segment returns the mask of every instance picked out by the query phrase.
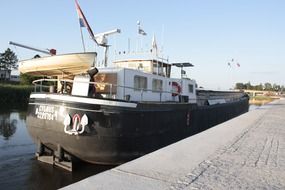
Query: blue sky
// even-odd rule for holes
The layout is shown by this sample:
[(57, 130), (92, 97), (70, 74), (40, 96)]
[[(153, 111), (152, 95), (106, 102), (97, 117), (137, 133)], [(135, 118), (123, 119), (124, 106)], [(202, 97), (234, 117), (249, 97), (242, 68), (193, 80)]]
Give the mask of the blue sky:
[[(283, 74), (285, 67), (285, 27), (284, 23), (285, 17), (285, 1), (277, 0), (268, 1), (262, 0), (179, 0), (175, 1), (165, 0), (118, 1), (114, 0), (97, 0), (91, 1), (79, 0), (80, 5), (92, 28), (95, 33), (107, 31), (114, 28), (122, 29), (122, 34), (110, 37), (109, 41), (112, 46), (110, 50), (110, 58), (115, 59), (114, 51), (127, 51), (128, 37), (131, 41), (131, 50), (135, 50), (138, 42), (142, 42), (142, 48), (146, 51), (150, 48), (153, 34), (155, 33), (159, 49), (163, 46), (163, 57), (169, 57), (170, 62), (188, 61), (194, 64), (194, 68), (186, 69), (190, 78), (195, 78), (199, 86), (212, 89), (227, 89), (233, 87), (236, 82), (249, 82), (256, 84), (268, 82), (285, 85)], [(55, 48), (60, 53), (78, 52), (82, 50), (82, 46), (77, 15), (73, 0), (51, 0), (47, 1), (31, 0), (24, 1), (20, 0), (1, 1), (0, 12), (1, 23), (0, 32), (0, 51), (2, 52), (9, 47), (17, 54), (20, 59), (30, 58), (35, 52), (9, 46), (8, 42), (13, 41), (41, 48)], [(136, 21), (141, 20), (142, 27), (148, 35), (138, 40)], [(97, 50), (102, 53), (100, 49), (94, 47), (92, 41), (88, 39), (88, 33), (84, 31), (86, 46), (89, 51)], [(179, 76), (179, 71), (175, 70), (174, 76)], [(236, 63), (242, 65), (237, 68)], [(227, 66), (230, 61), (231, 67)]]

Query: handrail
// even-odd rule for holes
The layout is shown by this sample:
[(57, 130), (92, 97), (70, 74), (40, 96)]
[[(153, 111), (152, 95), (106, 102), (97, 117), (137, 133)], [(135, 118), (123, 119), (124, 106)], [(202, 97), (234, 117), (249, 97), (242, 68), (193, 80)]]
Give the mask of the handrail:
[[(140, 95), (141, 97), (141, 101), (143, 100), (143, 96), (145, 92), (152, 92), (159, 93), (160, 95), (160, 100), (161, 102), (162, 95), (163, 93), (170, 94), (174, 94), (181, 95), (181, 93), (178, 93), (172, 90), (171, 91), (155, 90), (151, 89), (137, 88), (126, 86), (109, 83), (101, 82), (94, 82), (78, 81), (76, 82), (82, 83), (86, 83), (96, 85), (105, 85), (110, 87), (109, 89), (109, 93), (105, 93), (110, 95), (108, 96), (111, 97), (112, 97), (112, 90), (115, 88), (122, 88), (134, 90), (141, 93)], [(43, 82), (59, 82), (70, 83), (74, 83), (74, 80), (66, 79), (37, 79), (32, 82), (35, 86), (35, 92), (37, 86), (40, 85), (40, 91), (42, 91), (42, 88), (47, 88), (51, 86), (49, 85), (44, 85)], [(211, 96), (207, 97), (203, 95), (199, 96), (198, 94), (197, 98), (189, 98), (189, 100), (200, 101), (212, 100), (221, 99), (220, 97), (213, 95), (209, 95)], [(232, 99), (233, 100), (241, 98), (242, 97), (236, 96), (229, 96), (231, 97), (227, 97), (226, 100)]]
[[(172, 90), (171, 91), (155, 90), (151, 89), (137, 88), (126, 86), (109, 83), (101, 82), (93, 82), (87, 81), (89, 82), (83, 81), (77, 81), (75, 82), (82, 83), (86, 83), (96, 85), (105, 85), (110, 87), (108, 93), (103, 93), (110, 96), (108, 97), (111, 98), (112, 98), (112, 92), (114, 88), (122, 88), (134, 90), (138, 92), (140, 92), (141, 100), (142, 102), (143, 100), (143, 96), (145, 92), (152, 92), (159, 93), (160, 97), (160, 101), (161, 101), (163, 92), (164, 93), (169, 94), (174, 94), (181, 95), (181, 91), (180, 93), (178, 93)], [(32, 82), (35, 86), (35, 91), (37, 91), (37, 86), (40, 86), (40, 90), (42, 93), (43, 88), (47, 88), (51, 86), (49, 85), (44, 85), (43, 82), (57, 82), (70, 83), (74, 83), (74, 80), (66, 79), (37, 79)], [(205, 101), (210, 99), (211, 100), (220, 99), (219, 97), (214, 95), (209, 97), (203, 96), (204, 95), (200, 96), (198, 94), (197, 98), (190, 98), (187, 100), (198, 102)], [(242, 97), (234, 96), (230, 96), (225, 99), (226, 101), (230, 99), (232, 100), (239, 99)]]
[[(94, 84), (103, 85), (109, 85), (110, 87), (110, 93), (113, 91), (111, 91), (113, 87), (116, 87), (130, 89), (143, 92), (145, 91), (150, 92), (148, 91), (162, 93), (167, 93), (171, 94), (175, 93), (175, 94), (179, 95), (182, 93), (178, 93), (172, 90), (172, 91), (155, 90), (151, 89), (137, 88), (126, 86), (119, 85), (110, 83), (100, 82), (92, 82), (78, 81), (76, 82), (82, 83), (86, 83), (96, 85)], [(38, 79), (31, 82), (35, 85), (39, 85), (36, 83), (40, 82), (42, 82), (41, 83), (46, 81), (47, 82), (66, 82), (73, 83), (74, 81), (75, 80), (65, 79)], [(42, 86), (46, 86), (41, 84), (40, 84)], [(48, 87), (47, 85), (46, 87)]]

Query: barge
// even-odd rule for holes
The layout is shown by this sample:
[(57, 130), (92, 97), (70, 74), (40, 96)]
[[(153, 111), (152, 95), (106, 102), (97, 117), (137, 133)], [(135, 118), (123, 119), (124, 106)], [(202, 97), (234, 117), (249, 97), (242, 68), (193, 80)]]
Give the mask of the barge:
[[(27, 127), (29, 132), (38, 146), (37, 156), (40, 160), (47, 152), (51, 152), (50, 162), (54, 162), (55, 158), (59, 161), (70, 161), (71, 156), (90, 163), (118, 165), (136, 158), (200, 132), (248, 111), (248, 96), (242, 92), (222, 91), (210, 91), (197, 89), (196, 81), (188, 78), (182, 78), (178, 79), (170, 77), (171, 68), (174, 65), (157, 60), (127, 60), (114, 62), (115, 67), (107, 68), (100, 68), (92, 67), (93, 62), (96, 58), (96, 53), (82, 53), (78, 54), (59, 55), (29, 60), (21, 62), (20, 69), (25, 70), (25, 66), (32, 62), (34, 66), (33, 73), (39, 73), (51, 77), (35, 80), (35, 91), (30, 96), (27, 117)], [(54, 68), (50, 67), (36, 67), (43, 62), (50, 64), (47, 59), (59, 60), (63, 66), (67, 56), (67, 64), (72, 65), (69, 58), (74, 56), (74, 62), (78, 61), (77, 57), (84, 57), (88, 59), (82, 65), (90, 64), (90, 68), (86, 71), (86, 67), (78, 67), (80, 63), (73, 70), (69, 67)]]
[[(212, 127), (248, 111), (249, 105), (249, 98), (245, 93), (234, 91), (210, 91), (197, 88), (196, 81), (185, 76), (182, 68), (194, 65), (187, 63), (170, 63), (156, 56), (146, 59), (127, 59), (114, 61), (111, 67), (107, 67), (107, 52), (109, 46), (105, 37), (111, 34), (121, 32), (118, 29), (102, 34), (100, 42), (93, 33), (76, 0), (77, 8), (81, 23), (88, 27), (88, 31), (94, 41), (105, 48), (105, 67), (96, 67), (97, 52), (88, 52), (58, 55), (52, 54), (46, 57), (39, 57), (19, 62), (20, 73), (44, 77), (34, 81), (35, 90), (30, 96), (26, 120), (28, 130), (37, 145), (37, 158), (41, 161), (61, 166), (68, 170), (72, 170), (72, 160), (79, 159), (91, 163), (117, 165), (129, 161)], [(181, 71), (181, 78), (171, 78), (172, 67), (179, 67)], [(153, 45), (153, 52), (157, 52), (155, 43)]]

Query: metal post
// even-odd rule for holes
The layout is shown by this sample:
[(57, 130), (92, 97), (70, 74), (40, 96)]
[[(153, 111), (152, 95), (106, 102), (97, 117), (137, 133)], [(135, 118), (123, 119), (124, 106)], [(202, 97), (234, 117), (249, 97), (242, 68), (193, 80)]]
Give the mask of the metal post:
[(110, 84), (110, 99), (112, 96), (112, 84)]
[(109, 46), (106, 46), (104, 49), (104, 67), (107, 67), (108, 61), (108, 54)]
[(41, 79), (40, 86), (40, 92), (42, 92), (42, 81)]
[(82, 27), (80, 27), (81, 38), (84, 52), (86, 52), (84, 39), (82, 31)]
[(141, 102), (143, 99), (143, 89), (141, 89)]

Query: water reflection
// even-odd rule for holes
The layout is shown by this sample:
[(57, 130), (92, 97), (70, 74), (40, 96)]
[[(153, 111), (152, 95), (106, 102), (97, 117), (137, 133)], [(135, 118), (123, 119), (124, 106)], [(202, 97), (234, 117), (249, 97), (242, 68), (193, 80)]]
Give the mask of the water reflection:
[(41, 163), (35, 159), (35, 145), (32, 140), (27, 131), (25, 120), (26, 116), (26, 113), (12, 112), (10, 113), (0, 113), (0, 189), (40, 189), (57, 189), (78, 181), (111, 168), (110, 166), (101, 166), (84, 163), (78, 163), (75, 167), (75, 171), (71, 173), (59, 168), (53, 167), (47, 164)]
[(41, 163), (35, 160), (34, 160), (32, 164), (31, 170), (30, 174), (27, 179), (27, 184), (24, 189), (46, 189), (48, 190), (53, 189), (57, 189), (63, 187), (81, 180), (95, 174), (99, 173), (108, 169), (111, 169), (110, 166), (101, 166), (84, 163), (80, 163), (80, 167), (79, 165), (74, 172), (69, 172), (59, 168), (55, 167), (51, 167), (51, 166), (44, 163)]
[(3, 114), (1, 115), (0, 116), (0, 136), (1, 134), (4, 138), (4, 140), (9, 140), (9, 136), (10, 137), (16, 132), (17, 126), (16, 128), (17, 122), (17, 120), (10, 117), (12, 115), (8, 114)]

